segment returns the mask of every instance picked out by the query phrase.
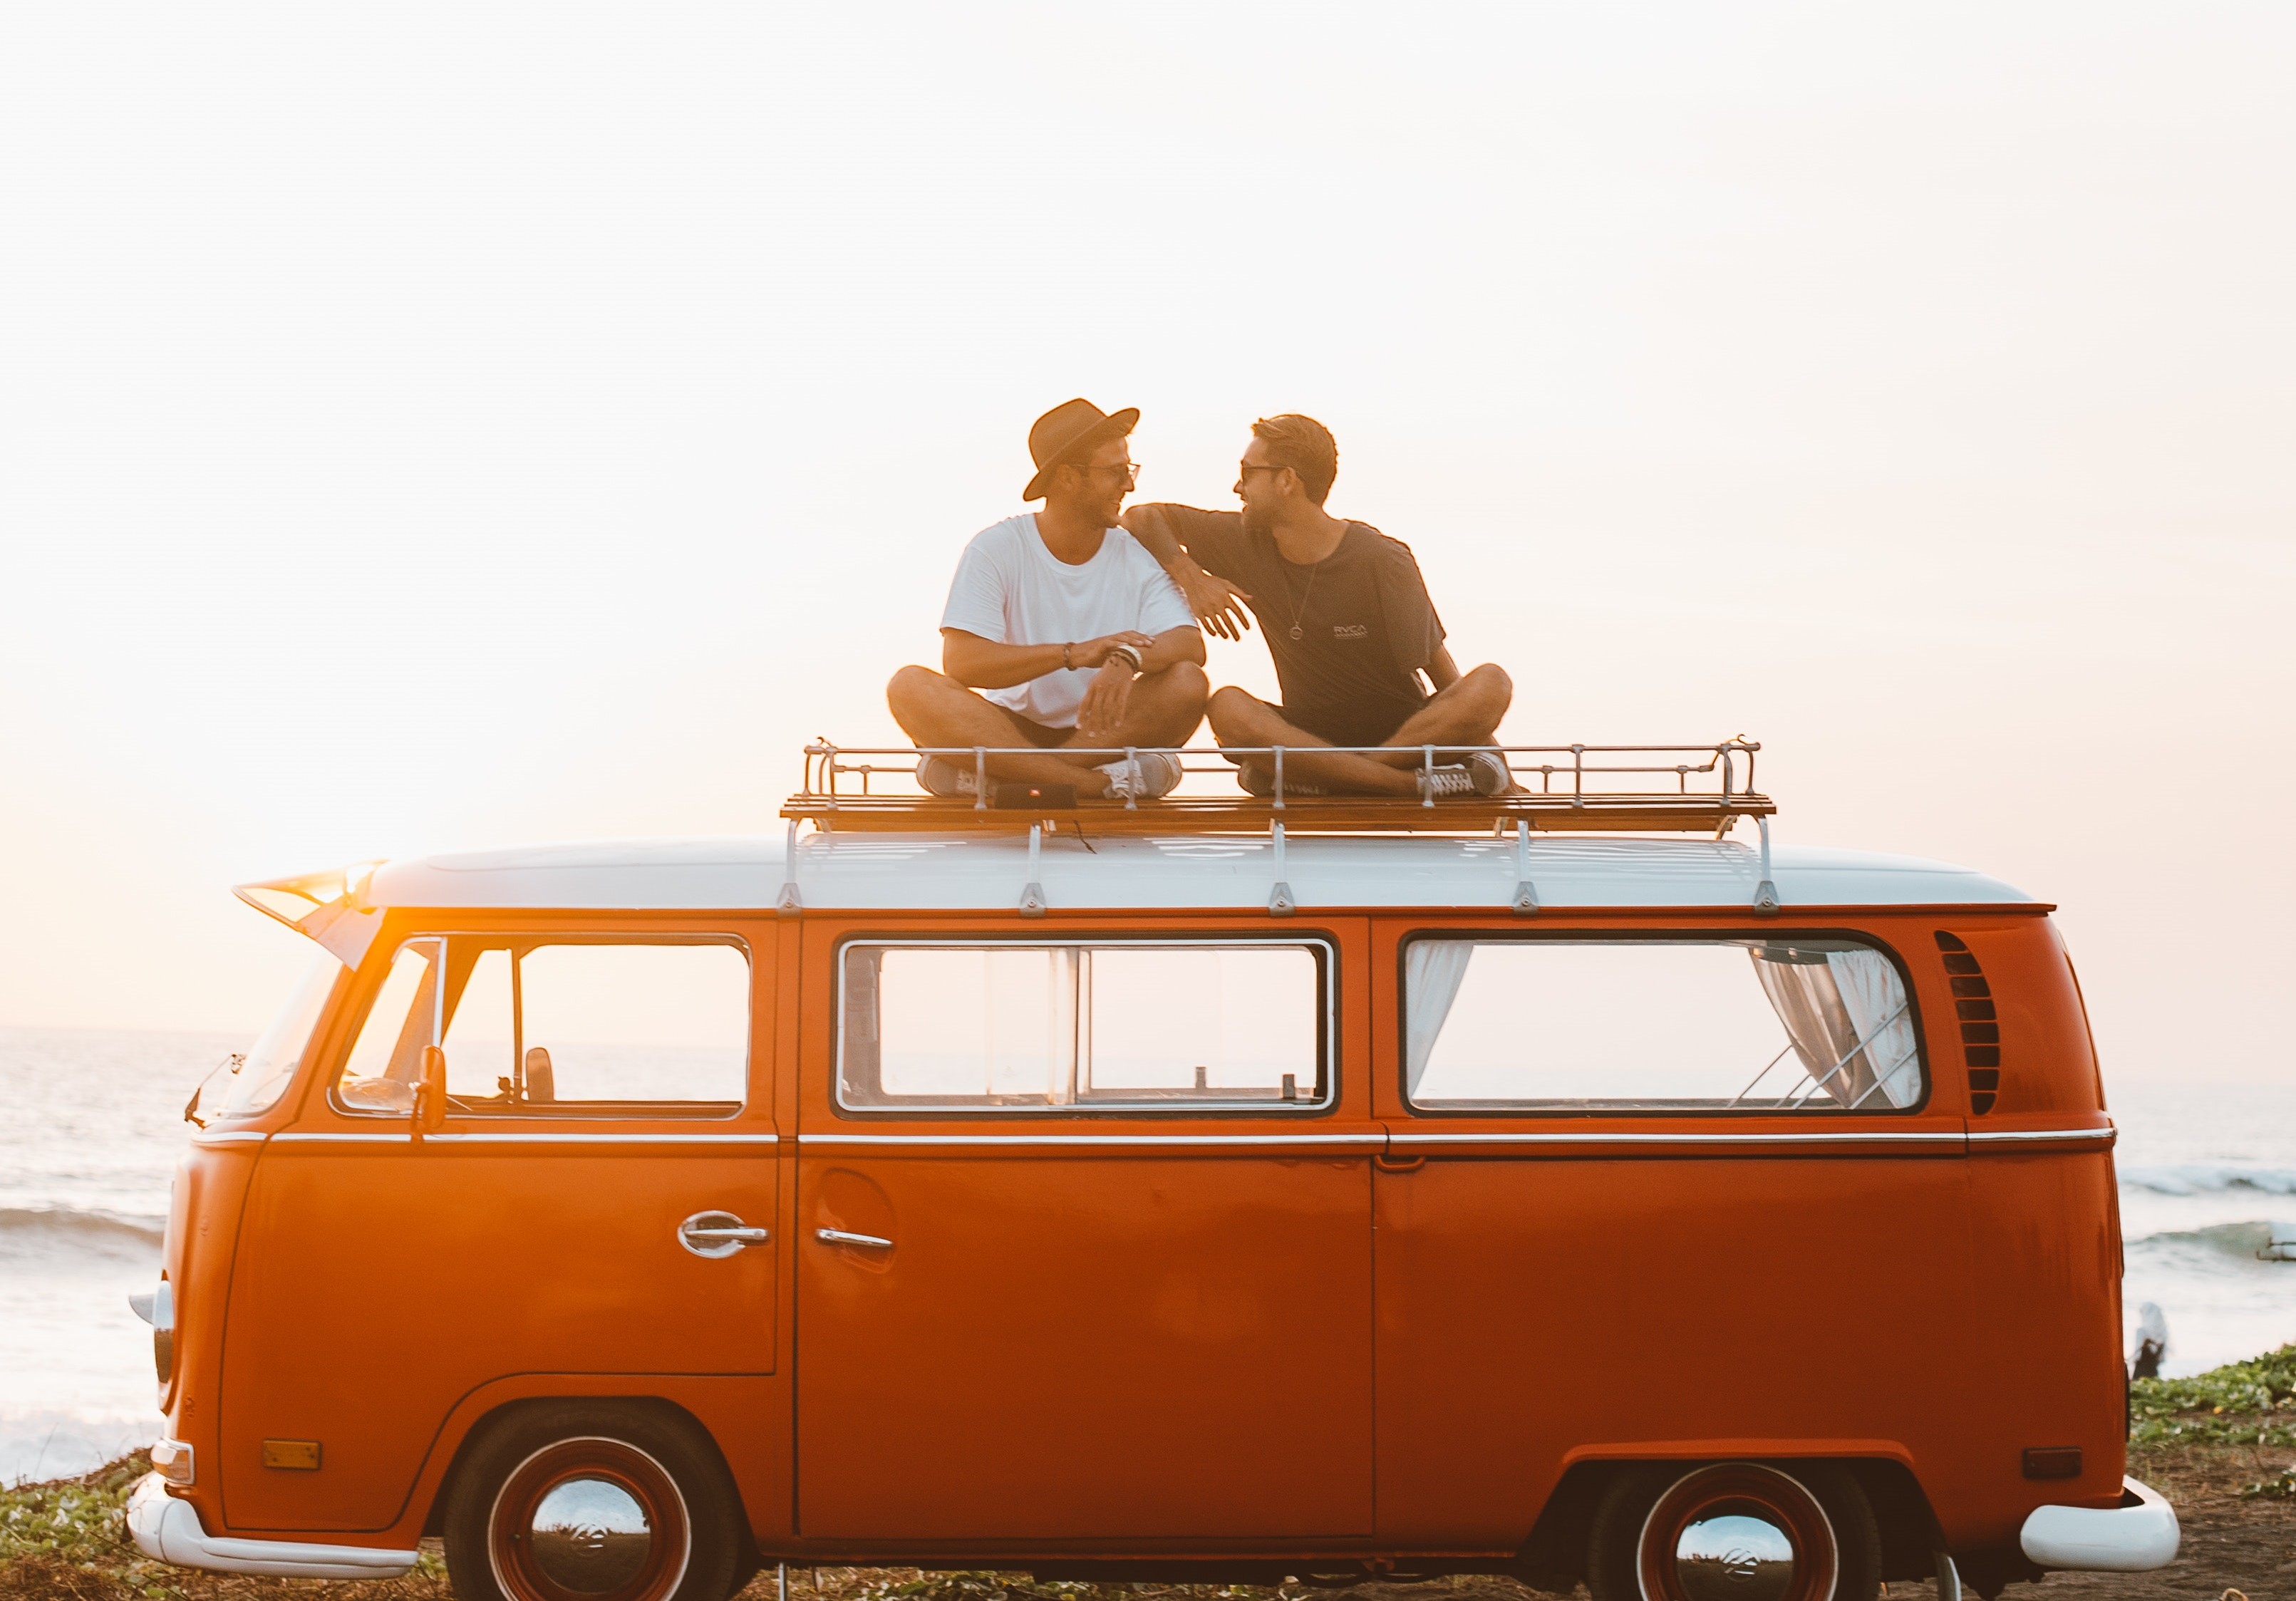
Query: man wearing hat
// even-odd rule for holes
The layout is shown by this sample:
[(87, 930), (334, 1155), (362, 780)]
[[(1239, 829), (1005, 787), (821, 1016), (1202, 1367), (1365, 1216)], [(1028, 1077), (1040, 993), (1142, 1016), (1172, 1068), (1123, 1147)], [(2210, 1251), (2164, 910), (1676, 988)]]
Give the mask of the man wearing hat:
[[(1073, 785), (1080, 798), (1154, 799), (1170, 792), (1181, 777), (1177, 759), (1152, 751), (1127, 759), (1070, 751), (1183, 746), (1201, 724), (1208, 695), (1204, 644), (1187, 603), (1161, 565), (1117, 523), (1137, 473), (1127, 444), (1137, 408), (1106, 414), (1080, 398), (1052, 409), (1032, 425), (1028, 441), (1036, 469), (1022, 498), (1045, 501), (1044, 511), (1006, 518), (975, 535), (960, 558), (942, 620), (942, 671), (907, 665), (888, 685), (889, 707), (903, 729), (920, 748), (1005, 747), (1044, 752), (988, 758), (990, 776), (1010, 783)], [(931, 755), (919, 761), (919, 782), (935, 795), (974, 794), (972, 762)]]

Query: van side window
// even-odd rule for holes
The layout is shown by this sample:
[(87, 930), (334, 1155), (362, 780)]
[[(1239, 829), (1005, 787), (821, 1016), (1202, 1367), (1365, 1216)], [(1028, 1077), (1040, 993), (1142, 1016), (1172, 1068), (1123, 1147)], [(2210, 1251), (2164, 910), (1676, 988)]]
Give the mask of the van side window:
[(410, 1112), (423, 1047), (437, 1040), (446, 1051), (449, 1114), (602, 1116), (633, 1111), (675, 1115), (726, 1115), (738, 1110), (746, 1095), (750, 973), (744, 950), (731, 942), (522, 938), (456, 934), (409, 940), (396, 952), (337, 1084), (337, 1102), (348, 1112)]
[(1331, 1104), (1329, 948), (1318, 943), (1240, 940), (1035, 944), (857, 942), (844, 946), (840, 965), (839, 1096), (840, 1106), (865, 1110), (1315, 1109)]
[(1920, 1105), (1928, 1087), (1906, 989), (1894, 961), (1876, 948), (1841, 939), (1594, 940), (1488, 940), (1419, 936), (1404, 946), (1405, 1091), (1414, 1108), (1439, 1111), (1890, 1112)]

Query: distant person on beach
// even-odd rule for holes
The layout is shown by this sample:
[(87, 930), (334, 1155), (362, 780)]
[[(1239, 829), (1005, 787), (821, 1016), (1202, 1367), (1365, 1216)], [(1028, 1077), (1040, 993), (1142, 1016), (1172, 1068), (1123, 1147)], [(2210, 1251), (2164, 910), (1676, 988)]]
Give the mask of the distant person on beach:
[[(1445, 645), (1445, 631), (1409, 547), (1366, 524), (1332, 516), (1324, 508), (1337, 472), (1336, 441), (1321, 423), (1288, 414), (1255, 422), (1234, 488), (1241, 513), (1152, 503), (1128, 509), (1122, 521), (1174, 578), (1195, 618), (1219, 636), (1237, 640), (1256, 614), (1275, 668), (1283, 701), (1274, 706), (1237, 687), (1221, 687), (1208, 702), (1212, 732), (1224, 746), (1285, 746), (1286, 792), (1419, 795), (1423, 746), (1438, 746), (1435, 794), (1499, 794), (1513, 785), (1503, 757), (1457, 749), (1490, 744), (1512, 699), (1511, 679), (1500, 667), (1486, 663), (1462, 674)], [(1238, 759), (1240, 784), (1255, 795), (1272, 792), (1272, 762), (1258, 757)], [(1321, 746), (1381, 747), (1373, 754), (1316, 751)]]
[(2156, 1302), (2145, 1301), (2139, 1305), (2135, 1349), (2130, 1362), (2130, 1376), (2135, 1379), (2158, 1378), (2160, 1366), (2167, 1352), (2169, 1337), (2165, 1315)]
[[(1044, 499), (1044, 511), (1006, 518), (974, 536), (960, 558), (942, 618), (942, 670), (905, 666), (888, 685), (889, 708), (919, 748), (1007, 747), (1044, 752), (988, 758), (991, 778), (1032, 784), (1074, 785), (1079, 798), (1153, 799), (1170, 792), (1182, 776), (1176, 758), (1151, 752), (1130, 760), (1073, 750), (1184, 745), (1202, 721), (1208, 694), (1204, 643), (1187, 603), (1160, 565), (1117, 522), (1136, 475), (1127, 439), (1139, 415), (1136, 407), (1106, 414), (1080, 398), (1054, 407), (1031, 426), (1028, 443), (1036, 469), (1022, 499)], [(932, 754), (919, 761), (918, 780), (932, 794), (954, 797), (975, 794), (974, 763)]]

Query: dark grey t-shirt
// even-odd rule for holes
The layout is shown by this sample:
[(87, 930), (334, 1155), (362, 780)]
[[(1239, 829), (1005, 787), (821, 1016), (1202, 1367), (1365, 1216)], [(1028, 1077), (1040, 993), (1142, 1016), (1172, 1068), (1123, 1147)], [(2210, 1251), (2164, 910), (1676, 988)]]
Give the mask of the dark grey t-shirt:
[(1374, 745), (1386, 740), (1428, 698), (1415, 676), (1440, 646), (1446, 635), (1409, 547), (1362, 522), (1350, 522), (1337, 549), (1322, 562), (1303, 567), (1283, 559), (1271, 535), (1246, 533), (1241, 514), (1165, 504), (1146, 508), (1160, 513), (1198, 564), (1244, 590), (1274, 661), (1288, 721), (1337, 745)]

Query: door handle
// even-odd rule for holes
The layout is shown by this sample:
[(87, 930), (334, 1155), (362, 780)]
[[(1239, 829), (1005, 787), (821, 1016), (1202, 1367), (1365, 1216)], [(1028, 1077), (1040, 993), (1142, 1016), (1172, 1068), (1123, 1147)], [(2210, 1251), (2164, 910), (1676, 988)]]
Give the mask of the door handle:
[(718, 1210), (695, 1213), (679, 1223), (676, 1233), (681, 1245), (694, 1255), (712, 1259), (729, 1257), (750, 1244), (762, 1244), (771, 1241), (770, 1229), (748, 1226), (736, 1215)]
[(891, 1249), (895, 1242), (884, 1237), (828, 1227), (816, 1229), (816, 1238), (824, 1243), (874, 1249)]

